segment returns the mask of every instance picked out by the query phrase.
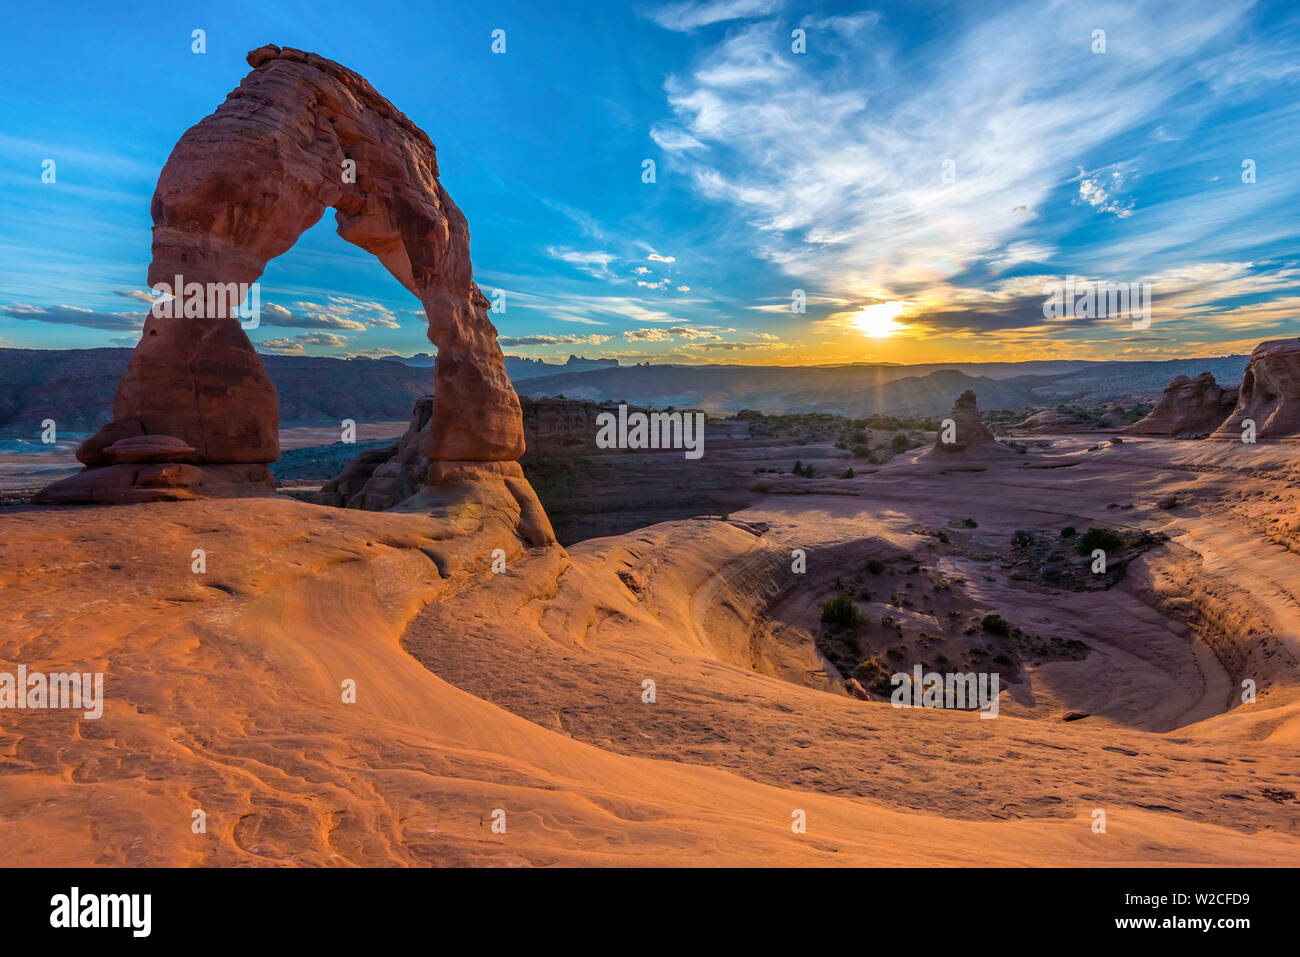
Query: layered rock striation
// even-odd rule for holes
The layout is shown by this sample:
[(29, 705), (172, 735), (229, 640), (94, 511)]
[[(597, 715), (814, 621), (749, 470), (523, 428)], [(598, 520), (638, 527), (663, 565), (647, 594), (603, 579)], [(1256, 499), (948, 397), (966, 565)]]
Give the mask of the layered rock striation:
[(1300, 436), (1300, 338), (1263, 341), (1253, 351), (1242, 381), (1236, 405), (1231, 414), (1213, 434), (1211, 438), (1241, 441), (1248, 420), (1253, 423), (1256, 440), (1288, 439)]

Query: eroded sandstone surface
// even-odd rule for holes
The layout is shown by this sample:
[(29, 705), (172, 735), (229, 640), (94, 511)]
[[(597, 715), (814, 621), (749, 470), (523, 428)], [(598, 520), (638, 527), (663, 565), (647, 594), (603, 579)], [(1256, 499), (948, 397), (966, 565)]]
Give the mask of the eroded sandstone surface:
[(1131, 434), (1164, 435), (1179, 437), (1205, 437), (1221, 426), (1237, 404), (1238, 387), (1221, 387), (1210, 372), (1204, 372), (1193, 378), (1181, 375), (1171, 381), (1151, 412), (1126, 430)]

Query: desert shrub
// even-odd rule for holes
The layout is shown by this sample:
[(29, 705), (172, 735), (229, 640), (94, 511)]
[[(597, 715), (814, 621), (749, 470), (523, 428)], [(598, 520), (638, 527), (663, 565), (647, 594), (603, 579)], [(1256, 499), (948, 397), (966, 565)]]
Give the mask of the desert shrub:
[(985, 632), (1005, 637), (1010, 635), (1011, 631), (1011, 625), (1001, 615), (994, 613), (990, 613), (981, 619), (981, 626)]
[(1094, 526), (1089, 528), (1082, 536), (1077, 547), (1078, 552), (1083, 555), (1088, 555), (1095, 549), (1101, 549), (1109, 552), (1117, 550), (1123, 546), (1123, 539), (1114, 529)]
[(824, 602), (821, 608), (821, 621), (826, 624), (847, 627), (851, 627), (855, 625), (861, 620), (861, 616), (856, 606), (849, 595), (840, 591), (835, 597)]
[(891, 441), (891, 447), (897, 452), (907, 451), (910, 444), (906, 434), (900, 432), (894, 435)]
[(885, 571), (886, 567), (884, 561), (874, 558), (867, 560), (866, 567), (868, 572), (873, 575), (880, 575)]
[(853, 670), (853, 676), (867, 689), (877, 694), (884, 695), (890, 694), (892, 690), (892, 672), (885, 662), (877, 656), (873, 657), (860, 662)]
[(1060, 535), (1061, 538), (1072, 538), (1078, 533), (1074, 526), (1067, 526), (1061, 530)]
[(962, 525), (967, 528), (978, 528), (978, 522), (972, 518), (966, 518), (962, 520)]
[(941, 530), (936, 533), (936, 537), (938, 541), (945, 544), (949, 543), (950, 539), (946, 531)]
[(1033, 537), (1030, 532), (1023, 530), (1018, 530), (1013, 533), (1011, 541), (1012, 547), (1017, 548), (1027, 547), (1033, 543)]

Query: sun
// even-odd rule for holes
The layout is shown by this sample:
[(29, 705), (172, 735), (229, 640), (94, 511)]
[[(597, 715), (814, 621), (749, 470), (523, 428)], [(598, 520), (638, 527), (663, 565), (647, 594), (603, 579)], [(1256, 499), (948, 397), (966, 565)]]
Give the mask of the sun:
[(851, 324), (856, 327), (869, 338), (886, 338), (906, 327), (894, 321), (904, 310), (905, 304), (900, 301), (888, 301), (865, 306), (851, 318)]

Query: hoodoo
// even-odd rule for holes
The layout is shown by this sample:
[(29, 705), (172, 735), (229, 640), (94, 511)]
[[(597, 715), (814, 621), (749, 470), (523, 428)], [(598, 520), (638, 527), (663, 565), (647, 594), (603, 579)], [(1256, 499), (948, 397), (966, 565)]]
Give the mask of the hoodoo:
[(975, 393), (968, 389), (955, 400), (951, 413), (942, 420), (935, 446), (924, 456), (927, 458), (996, 456), (1009, 450), (995, 441), (994, 435), (981, 421)]

